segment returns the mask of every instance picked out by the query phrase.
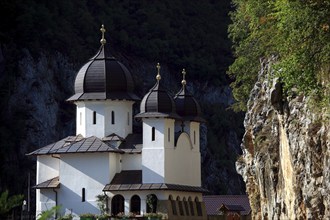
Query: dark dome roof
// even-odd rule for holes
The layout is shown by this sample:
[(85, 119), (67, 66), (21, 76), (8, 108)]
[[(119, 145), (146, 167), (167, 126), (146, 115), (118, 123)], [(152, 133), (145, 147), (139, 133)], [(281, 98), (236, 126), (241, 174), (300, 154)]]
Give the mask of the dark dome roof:
[(139, 98), (133, 93), (134, 85), (132, 77), (130, 73), (126, 67), (120, 62), (106, 52), (104, 43), (102, 44), (99, 50), (96, 55), (89, 60), (84, 66), (82, 66), (77, 75), (75, 81), (75, 94), (67, 100), (72, 101), (89, 100), (100, 99), (102, 100), (109, 99), (116, 100), (114, 99), (125, 100), (139, 100)]
[(203, 122), (205, 121), (201, 116), (201, 110), (200, 106), (194, 97), (190, 94), (188, 92), (186, 89), (185, 85), (183, 85), (180, 91), (175, 95), (174, 100), (176, 106), (176, 110), (179, 116), (180, 116), (185, 120)]
[(157, 117), (181, 118), (176, 114), (176, 112), (175, 104), (173, 100), (173, 99), (161, 85), (160, 80), (157, 80), (157, 82), (144, 97), (141, 102), (140, 107), (140, 113), (134, 116), (138, 118)]

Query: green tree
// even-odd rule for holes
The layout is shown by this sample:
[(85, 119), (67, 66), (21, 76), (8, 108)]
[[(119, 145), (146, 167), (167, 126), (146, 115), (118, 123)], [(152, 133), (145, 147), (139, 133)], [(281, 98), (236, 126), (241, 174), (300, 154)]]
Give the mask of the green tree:
[(18, 206), (22, 205), (22, 203), (24, 196), (22, 195), (17, 195), (9, 196), (9, 193), (7, 189), (6, 191), (2, 192), (0, 196), (0, 217), (4, 217), (14, 208)]
[(235, 81), (231, 84), (234, 96), (238, 102), (234, 107), (239, 110), (245, 110), (250, 91), (257, 79), (257, 74), (260, 67), (260, 59), (265, 58), (276, 57), (276, 63), (274, 63), (274, 68), (276, 76), (281, 78), (284, 84), (285, 90), (289, 92), (294, 88), (307, 94), (320, 94), (324, 97), (328, 97), (323, 92), (328, 83), (330, 54), (330, 32), (329, 28), (330, 12), (330, 1), (324, 0), (276, 0), (272, 1), (254, 0), (233, 0), (235, 10), (230, 15), (233, 23), (229, 27), (229, 35), (233, 43), (234, 53), (236, 58), (234, 62), (230, 67), (228, 73)]

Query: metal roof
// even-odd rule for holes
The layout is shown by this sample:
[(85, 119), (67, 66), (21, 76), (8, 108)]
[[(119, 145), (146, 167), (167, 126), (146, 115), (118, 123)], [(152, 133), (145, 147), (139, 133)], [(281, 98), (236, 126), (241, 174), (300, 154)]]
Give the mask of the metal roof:
[(219, 211), (223, 210), (237, 212), (245, 211), (245, 209), (240, 205), (229, 205), (223, 204), (219, 207), (221, 208), (218, 208)]
[(134, 87), (134, 83), (130, 72), (122, 63), (118, 61), (106, 51), (105, 45), (102, 44), (97, 54), (93, 57), (85, 64), (81, 68), (78, 72), (75, 82), (75, 94), (67, 100), (69, 101), (96, 100), (114, 99), (125, 100), (141, 100), (133, 93)]
[(128, 152), (133, 151), (131, 150), (136, 150), (141, 151), (141, 148), (138, 148), (137, 145), (142, 145), (142, 134), (129, 134), (121, 143), (118, 148), (122, 150), (128, 150)]
[(195, 121), (200, 122), (205, 122), (205, 121), (201, 116), (201, 110), (200, 106), (196, 100), (187, 90), (185, 86), (183, 86), (179, 92), (175, 95), (174, 100), (176, 106), (176, 110), (178, 114), (179, 115), (185, 120)]
[(182, 185), (175, 184), (161, 183), (142, 183), (142, 170), (127, 170), (125, 171), (121, 171), (121, 173), (117, 173), (113, 179), (110, 184), (108, 184), (104, 187), (103, 191), (123, 191), (146, 190), (168, 190), (179, 191), (196, 192), (200, 192), (204, 193), (208, 192), (207, 190), (202, 188), (202, 187)]
[(57, 177), (59, 176), (55, 177), (51, 179), (44, 182), (40, 183), (37, 185), (32, 188), (39, 189), (47, 189), (60, 188), (60, 186), (59, 177)]
[(242, 215), (248, 215), (251, 211), (248, 195), (206, 195), (208, 196), (203, 196), (203, 200), (205, 204), (206, 210), (208, 215), (215, 215), (219, 214), (219, 208), (224, 204), (228, 207), (234, 208), (232, 207), (235, 206), (240, 206), (244, 208), (244, 211), (240, 211)]
[(59, 141), (46, 146), (42, 148), (36, 150), (26, 155), (36, 155), (57, 154), (70, 153), (103, 152), (108, 152), (123, 153), (125, 152), (111, 145), (109, 141), (104, 141), (94, 136), (88, 137), (89, 138), (84, 138), (80, 135), (76, 136), (70, 136), (63, 139)]
[(176, 119), (180, 119), (180, 117), (176, 112), (175, 104), (172, 97), (166, 91), (161, 84), (161, 81), (158, 80), (156, 83), (144, 97), (141, 102), (140, 107), (140, 113), (135, 116), (136, 118), (157, 117), (167, 117)]

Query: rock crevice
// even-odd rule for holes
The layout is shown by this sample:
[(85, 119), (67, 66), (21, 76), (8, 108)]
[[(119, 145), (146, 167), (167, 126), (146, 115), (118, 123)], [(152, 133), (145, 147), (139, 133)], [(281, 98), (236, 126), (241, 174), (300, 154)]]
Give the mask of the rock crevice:
[(263, 61), (257, 82), (252, 90), (248, 104), (248, 110), (244, 119), (245, 132), (242, 145), (243, 155), (236, 161), (236, 167), (246, 183), (246, 188), (249, 195), (253, 215), (255, 219), (328, 219), (330, 215), (330, 200), (328, 196), (330, 192), (330, 136), (329, 119), (325, 110), (314, 108), (310, 102), (310, 98), (303, 95), (284, 97), (281, 82), (273, 76), (271, 65), (272, 61)]

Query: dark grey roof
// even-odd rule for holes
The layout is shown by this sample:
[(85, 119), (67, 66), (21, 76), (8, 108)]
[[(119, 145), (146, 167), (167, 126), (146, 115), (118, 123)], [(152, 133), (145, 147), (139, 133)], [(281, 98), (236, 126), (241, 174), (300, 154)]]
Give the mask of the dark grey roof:
[(47, 189), (60, 188), (60, 186), (59, 177), (57, 177), (59, 176), (55, 177), (51, 179), (44, 182), (40, 183), (37, 185), (32, 188), (39, 189)]
[(240, 205), (230, 205), (222, 204), (219, 208), (218, 210), (224, 210), (237, 212), (244, 211), (246, 210)]
[(141, 100), (133, 93), (134, 87), (133, 80), (131, 74), (126, 67), (107, 52), (104, 45), (102, 45), (96, 55), (89, 60), (78, 72), (75, 82), (75, 94), (67, 100), (69, 101), (92, 100), (116, 99), (123, 100)]
[(103, 152), (108, 152), (123, 153), (125, 152), (113, 146), (107, 141), (103, 141), (100, 139), (94, 136), (88, 137), (89, 138), (84, 138), (80, 135), (76, 136), (70, 136), (52, 144), (46, 146), (30, 153), (26, 155), (34, 155), (57, 154), (70, 153)]
[(240, 211), (242, 215), (248, 215), (251, 211), (251, 207), (250, 207), (248, 195), (207, 195), (202, 197), (205, 204), (206, 210), (208, 215), (218, 215), (219, 213), (219, 209), (224, 203), (229, 209), (229, 205), (233, 209), (232, 205), (237, 206), (237, 205), (243, 207), (244, 211)]
[(118, 148), (122, 150), (141, 150), (136, 147), (136, 145), (142, 144), (142, 134), (129, 134), (122, 142), (119, 146)]
[(183, 185), (174, 184), (160, 183), (142, 183), (142, 171), (140, 170), (127, 170), (125, 171), (121, 171), (121, 173), (117, 173), (113, 179), (110, 184), (108, 184), (104, 187), (103, 191), (123, 191), (146, 190), (167, 190), (180, 191), (197, 192), (201, 192), (205, 193), (209, 191), (200, 187)]
[(142, 170), (124, 170), (119, 173), (116, 173), (110, 184), (138, 184), (142, 182)]
[(199, 192), (206, 193), (209, 191), (201, 187), (191, 186), (173, 184), (161, 183), (146, 183), (144, 184), (108, 184), (104, 187), (103, 191), (127, 191), (146, 190), (165, 190), (178, 191), (195, 192)]
[(201, 110), (200, 106), (194, 97), (187, 91), (186, 86), (182, 86), (181, 90), (175, 95), (174, 100), (176, 106), (176, 110), (178, 114), (179, 115), (185, 120), (195, 121), (200, 122), (205, 122), (205, 121), (201, 116)]
[(165, 117), (178, 119), (181, 117), (177, 115), (174, 100), (162, 86), (159, 80), (156, 83), (144, 97), (141, 102), (140, 107), (140, 113), (135, 116), (136, 118), (157, 117)]

